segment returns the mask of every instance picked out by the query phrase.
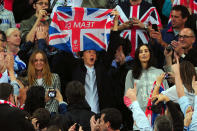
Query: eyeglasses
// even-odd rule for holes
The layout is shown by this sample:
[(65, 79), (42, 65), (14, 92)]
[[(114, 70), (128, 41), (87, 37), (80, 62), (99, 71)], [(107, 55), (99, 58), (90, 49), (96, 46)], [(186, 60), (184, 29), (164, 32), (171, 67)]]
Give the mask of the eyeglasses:
[(3, 39), (0, 39), (0, 41), (5, 42), (7, 41)]
[(46, 5), (44, 6), (49, 6), (49, 3), (45, 2), (39, 2), (35, 3), (41, 5), (39, 6)]
[(193, 36), (181, 35), (178, 36), (179, 39), (184, 38), (182, 39), (193, 37), (195, 36)]
[(34, 62), (39, 62), (37, 61), (44, 62), (46, 61), (43, 59), (35, 59)]

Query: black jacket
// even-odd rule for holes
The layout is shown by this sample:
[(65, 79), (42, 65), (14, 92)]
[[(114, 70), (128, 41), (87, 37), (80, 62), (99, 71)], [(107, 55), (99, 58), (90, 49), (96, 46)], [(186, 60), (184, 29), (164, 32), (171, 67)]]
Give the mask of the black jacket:
[[(33, 125), (32, 127), (30, 123), (25, 117), (25, 112), (24, 112), (17, 108), (13, 107), (9, 106), (11, 105), (5, 104), (0, 104), (0, 129), (3, 131), (27, 131), (25, 130), (32, 131), (33, 129)], [(30, 128), (27, 127), (30, 126)]]
[[(119, 37), (119, 32), (112, 32), (110, 36), (110, 41), (107, 52), (103, 51), (101, 52), (97, 55), (97, 59), (94, 66), (95, 67), (96, 75), (96, 79), (98, 91), (99, 103), (100, 109), (102, 109), (108, 107), (113, 107), (113, 100), (112, 95), (111, 88), (110, 77), (108, 73), (109, 69), (110, 69), (111, 63), (114, 58), (115, 53), (120, 43), (117, 42)], [(80, 81), (84, 86), (85, 84), (85, 79), (87, 70), (84, 64), (82, 59), (78, 59), (74, 58), (72, 54), (65, 52), (62, 53), (57, 55), (53, 57), (52, 66), (52, 72), (53, 72), (57, 73), (60, 77), (60, 78), (62, 85), (62, 89), (63, 93), (65, 90), (64, 88), (69, 81), (76, 80)]]
[(91, 110), (88, 104), (86, 103), (88, 102), (82, 102), (77, 104), (71, 105), (68, 106), (68, 111), (65, 113), (64, 118), (65, 119), (71, 123), (73, 124), (76, 123), (80, 124), (83, 128), (84, 131), (88, 131), (92, 130), (90, 128), (90, 118), (94, 115), (96, 115), (92, 112), (91, 111)]

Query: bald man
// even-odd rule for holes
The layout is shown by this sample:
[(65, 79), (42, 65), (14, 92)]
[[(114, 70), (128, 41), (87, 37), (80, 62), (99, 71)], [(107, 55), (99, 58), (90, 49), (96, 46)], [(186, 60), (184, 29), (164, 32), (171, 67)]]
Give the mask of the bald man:
[(191, 62), (196, 68), (197, 66), (197, 58), (196, 60), (197, 52), (197, 48), (194, 44), (196, 40), (195, 35), (192, 29), (190, 28), (184, 28), (179, 32), (178, 43), (177, 47), (175, 47), (175, 52), (180, 56), (182, 60), (186, 60)]

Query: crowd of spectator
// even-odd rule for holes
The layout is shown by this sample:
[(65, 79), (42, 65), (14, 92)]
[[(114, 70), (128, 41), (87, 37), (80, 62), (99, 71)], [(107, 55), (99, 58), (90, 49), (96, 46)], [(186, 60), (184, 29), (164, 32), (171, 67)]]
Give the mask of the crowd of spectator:
[[(197, 131), (197, 44), (197, 16), (196, 11), (197, 2), (194, 0), (0, 0), (0, 130), (9, 131), (130, 131), (134, 130), (147, 131)], [(94, 8), (113, 9), (110, 14), (113, 18), (113, 23), (111, 29), (107, 51), (97, 51), (93, 49), (84, 50), (76, 53), (66, 52), (49, 45), (49, 27), (55, 12), (59, 6), (70, 7)]]

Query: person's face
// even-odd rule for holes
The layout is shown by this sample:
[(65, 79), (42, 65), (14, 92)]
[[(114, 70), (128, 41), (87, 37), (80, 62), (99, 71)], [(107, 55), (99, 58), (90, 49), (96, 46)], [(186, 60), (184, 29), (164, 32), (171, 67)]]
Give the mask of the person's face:
[(42, 71), (44, 67), (45, 64), (43, 56), (41, 53), (37, 53), (39, 54), (36, 54), (34, 61), (34, 66), (36, 71)]
[(150, 52), (147, 46), (143, 45), (145, 46), (141, 46), (139, 52), (139, 59), (141, 63), (147, 63), (149, 61), (150, 57)]
[(84, 51), (83, 55), (82, 59), (83, 57), (84, 63), (84, 64), (90, 67), (91, 67), (95, 64), (96, 58), (96, 51), (94, 50), (86, 50), (88, 51)]
[(11, 44), (18, 46), (19, 46), (21, 42), (21, 38), (20, 31), (16, 30), (15, 31), (14, 30), (8, 38), (7, 36), (7, 41)]
[(38, 0), (37, 2), (33, 4), (33, 6), (36, 11), (36, 13), (39, 13), (40, 10), (43, 10), (48, 8), (50, 3), (49, 4), (49, 0)]
[(99, 124), (101, 131), (107, 131), (108, 129), (108, 127), (107, 122), (106, 124), (104, 120), (105, 114), (102, 114), (100, 120), (100, 124)]
[(182, 18), (181, 13), (181, 11), (177, 11), (173, 10), (171, 13), (171, 15), (172, 27), (176, 29), (177, 28), (184, 27), (185, 23), (187, 20), (187, 18)]
[(5, 47), (6, 43), (6, 40), (4, 40), (2, 34), (0, 34), (0, 52), (4, 52)]
[(188, 49), (192, 48), (192, 46), (195, 41), (195, 37), (192, 33), (191, 30), (187, 29), (189, 28), (185, 28), (181, 30), (179, 34), (179, 39), (178, 40), (179, 44), (182, 44), (180, 46), (184, 49)]

